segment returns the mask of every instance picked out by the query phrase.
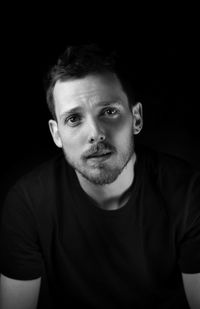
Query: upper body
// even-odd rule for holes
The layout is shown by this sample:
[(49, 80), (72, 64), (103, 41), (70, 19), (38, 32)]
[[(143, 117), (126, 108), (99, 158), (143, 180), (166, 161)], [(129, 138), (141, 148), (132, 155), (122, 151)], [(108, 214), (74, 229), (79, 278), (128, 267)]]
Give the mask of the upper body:
[(135, 178), (130, 188), (130, 196), (128, 201), (123, 207), (113, 210), (106, 210), (98, 207), (94, 201), (83, 190), (74, 171), (65, 161), (62, 154), (20, 180), (11, 190), (6, 200), (4, 208), (2, 239), (2, 259), (1, 270), (4, 276), (18, 280), (33, 280), (37, 278), (42, 278), (41, 307), (46, 297), (56, 304), (59, 300), (66, 301), (67, 306), (85, 305), (89, 308), (128, 308), (133, 306), (140, 308), (147, 306), (157, 308), (188, 308), (181, 273), (188, 274), (194, 274), (200, 272), (200, 257), (199, 244), (200, 240), (199, 207), (200, 177), (182, 162), (174, 158), (136, 147), (137, 158), (134, 171)]
[[(3, 210), (1, 236), (2, 251), (1, 304), (3, 308), (36, 308), (40, 290), (42, 295), (45, 281), (54, 304), (62, 300), (70, 307), (77, 305), (86, 305), (90, 308), (116, 308), (143, 307), (149, 305), (160, 308), (187, 307), (187, 302), (184, 291), (192, 308), (196, 308), (199, 304), (200, 273), (199, 188), (199, 176), (191, 171), (178, 161), (135, 150), (134, 135), (138, 134), (142, 127), (142, 104), (134, 102), (130, 103), (130, 99), (118, 75), (108, 65), (108, 58), (104, 63), (103, 69), (98, 67), (99, 55), (93, 62), (92, 70), (85, 72), (85, 61), (91, 66), (91, 54), (86, 51), (87, 57), (82, 57), (84, 61), (81, 67), (79, 58), (72, 75), (72, 65), (63, 65), (65, 58), (56, 68), (48, 92), (48, 102), (54, 118), (48, 122), (54, 143), (63, 150), (65, 158), (56, 159), (21, 180), (9, 193)], [(77, 73), (78, 65), (84, 71)], [(66, 57), (72, 59), (68, 50)]]

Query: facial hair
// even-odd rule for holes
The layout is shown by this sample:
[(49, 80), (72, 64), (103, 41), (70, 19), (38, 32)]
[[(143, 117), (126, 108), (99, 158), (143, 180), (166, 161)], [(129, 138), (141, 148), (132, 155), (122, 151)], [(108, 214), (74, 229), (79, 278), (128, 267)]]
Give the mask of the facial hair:
[[(91, 149), (82, 155), (79, 161), (76, 161), (71, 158), (63, 148), (64, 155), (68, 164), (72, 166), (75, 171), (80, 174), (86, 179), (93, 184), (98, 185), (104, 185), (113, 183), (118, 177), (126, 166), (132, 157), (134, 152), (134, 146), (133, 135), (130, 141), (129, 146), (123, 152), (117, 149), (106, 141), (91, 147)], [(99, 149), (98, 148), (112, 151), (111, 159), (113, 156), (113, 160), (107, 160), (103, 162), (99, 163), (95, 166), (88, 165), (87, 160), (87, 156)]]

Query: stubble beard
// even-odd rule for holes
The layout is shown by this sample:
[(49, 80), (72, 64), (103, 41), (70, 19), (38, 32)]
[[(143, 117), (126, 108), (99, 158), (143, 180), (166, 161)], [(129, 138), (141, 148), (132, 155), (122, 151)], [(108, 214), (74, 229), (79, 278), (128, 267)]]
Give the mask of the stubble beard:
[[(87, 164), (87, 160), (80, 160), (79, 162), (75, 161), (68, 155), (64, 149), (63, 150), (64, 155), (66, 160), (71, 167), (78, 173), (81, 175), (88, 181), (95, 185), (104, 185), (113, 183), (118, 177), (120, 175), (131, 159), (134, 153), (134, 147), (133, 138), (132, 138), (126, 152), (122, 153), (119, 153), (117, 160), (117, 162), (113, 164), (105, 161), (95, 166), (90, 166)], [(114, 156), (116, 155), (115, 153)]]

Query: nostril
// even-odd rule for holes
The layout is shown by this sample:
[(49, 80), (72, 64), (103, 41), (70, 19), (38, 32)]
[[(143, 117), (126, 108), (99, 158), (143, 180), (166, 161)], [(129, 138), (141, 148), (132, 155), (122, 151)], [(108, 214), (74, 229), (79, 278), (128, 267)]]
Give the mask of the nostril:
[(99, 142), (103, 142), (105, 139), (105, 135), (101, 134), (102, 135), (99, 135), (95, 137), (90, 137), (89, 141), (90, 143)]
[(92, 136), (90, 139), (90, 143), (94, 143), (95, 140)]
[(99, 138), (100, 141), (104, 141), (105, 140), (105, 136), (103, 135), (102, 134)]

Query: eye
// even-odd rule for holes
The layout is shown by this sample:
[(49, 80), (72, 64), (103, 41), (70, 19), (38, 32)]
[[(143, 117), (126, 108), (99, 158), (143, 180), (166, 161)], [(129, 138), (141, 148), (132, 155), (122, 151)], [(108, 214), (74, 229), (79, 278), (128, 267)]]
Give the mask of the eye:
[(113, 107), (109, 107), (104, 109), (102, 114), (104, 114), (102, 115), (110, 118), (114, 118), (119, 117), (117, 116), (121, 113), (120, 112), (117, 108)]
[(119, 112), (119, 110), (113, 107), (110, 107), (103, 110), (103, 115), (107, 116), (108, 117), (113, 117), (118, 116)]
[(76, 115), (71, 115), (65, 119), (65, 124), (69, 125), (70, 126), (77, 126), (81, 121), (81, 116), (77, 114), (78, 115), (74, 114)]

